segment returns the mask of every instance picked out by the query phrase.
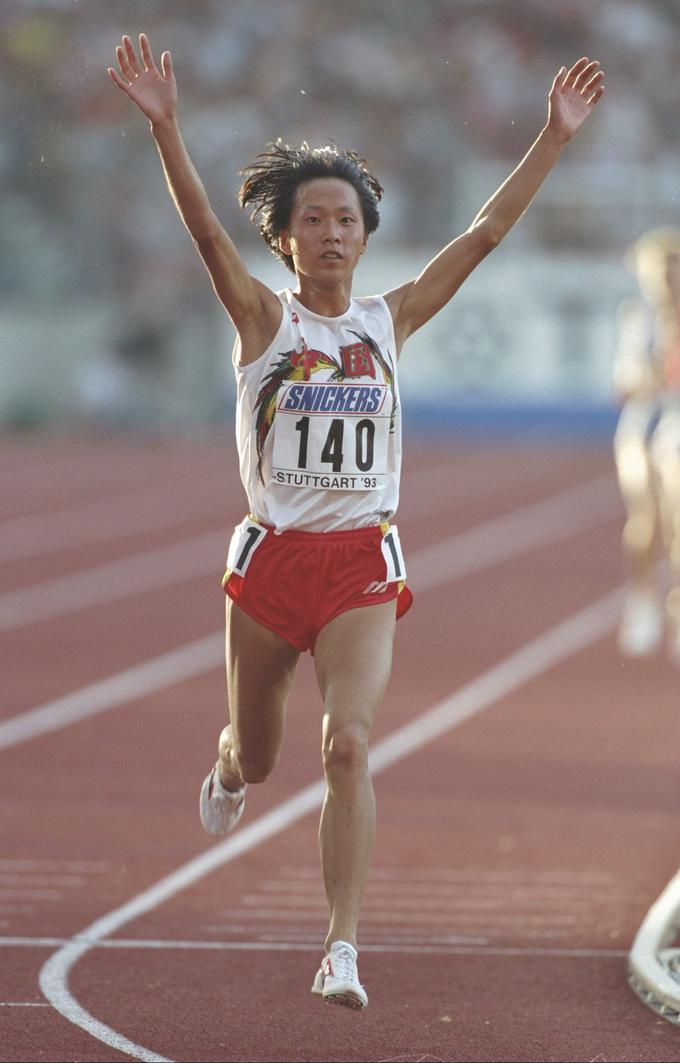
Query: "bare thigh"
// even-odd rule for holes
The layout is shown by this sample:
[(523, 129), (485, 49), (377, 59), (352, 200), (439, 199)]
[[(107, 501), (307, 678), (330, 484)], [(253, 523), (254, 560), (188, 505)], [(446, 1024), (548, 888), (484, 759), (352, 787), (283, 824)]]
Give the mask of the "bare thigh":
[(653, 460), (658, 482), (662, 514), (664, 519), (664, 531), (668, 546), (677, 550), (680, 533), (680, 419), (676, 417), (667, 417), (662, 419), (654, 436), (652, 448)]
[(278, 635), (256, 622), (227, 597), (226, 616), (226, 657), (227, 681), (233, 746), (242, 774), (254, 780), (267, 777), (276, 762), (282, 745), (287, 701), (300, 654)]
[(641, 511), (646, 513), (653, 512), (656, 504), (656, 485), (653, 465), (648, 444), (644, 437), (637, 434), (618, 431), (615, 446), (616, 467), (622, 495), (629, 514), (634, 514)]
[(366, 739), (376, 712), (383, 698), (391, 670), (393, 641), (396, 623), (396, 601), (347, 611), (328, 624), (319, 634), (315, 648), (315, 663), (318, 681), (324, 701), (324, 745), (326, 748), (333, 735), (347, 729)]

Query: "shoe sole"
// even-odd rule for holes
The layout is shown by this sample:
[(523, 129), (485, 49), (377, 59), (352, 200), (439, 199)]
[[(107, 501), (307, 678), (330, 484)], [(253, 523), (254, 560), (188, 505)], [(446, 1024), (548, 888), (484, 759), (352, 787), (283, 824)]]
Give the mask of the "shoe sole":
[(362, 1000), (353, 994), (347, 993), (335, 993), (333, 994), (323, 995), (324, 1002), (347, 1007), (353, 1010), (363, 1010), (368, 1006)]

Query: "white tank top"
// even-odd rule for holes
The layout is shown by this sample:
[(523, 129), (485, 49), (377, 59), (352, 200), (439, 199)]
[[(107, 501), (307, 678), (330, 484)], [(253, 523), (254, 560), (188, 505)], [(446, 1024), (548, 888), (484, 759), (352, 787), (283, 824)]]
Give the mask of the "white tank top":
[(237, 383), (236, 432), (241, 475), (252, 515), (280, 532), (292, 528), (316, 532), (358, 528), (388, 521), (397, 509), (401, 460), (401, 414), (397, 378), (396, 346), (391, 315), (383, 296), (352, 298), (348, 310), (340, 317), (324, 317), (307, 310), (288, 289), (276, 293), (284, 309), (281, 324), (270, 346), (253, 364), (238, 366), (240, 347), (238, 339), (233, 353)]

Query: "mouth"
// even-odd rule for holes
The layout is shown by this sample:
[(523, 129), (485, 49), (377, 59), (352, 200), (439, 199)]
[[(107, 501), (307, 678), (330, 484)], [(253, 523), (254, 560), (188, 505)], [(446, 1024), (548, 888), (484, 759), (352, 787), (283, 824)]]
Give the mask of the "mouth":
[(343, 256), (339, 253), (334, 251), (326, 251), (321, 257), (322, 259), (329, 260), (341, 260)]

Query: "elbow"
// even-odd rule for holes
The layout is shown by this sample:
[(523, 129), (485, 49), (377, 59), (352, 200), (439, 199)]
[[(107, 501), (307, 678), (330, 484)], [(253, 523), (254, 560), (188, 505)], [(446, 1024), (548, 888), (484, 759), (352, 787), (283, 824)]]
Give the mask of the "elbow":
[(499, 227), (494, 228), (490, 228), (486, 238), (487, 248), (487, 253), (491, 251), (501, 243), (507, 233), (507, 229)]
[(487, 255), (498, 246), (506, 234), (507, 228), (491, 217), (487, 216), (475, 222), (471, 228), (470, 232), (474, 235), (478, 250), (478, 255), (480, 260)]

